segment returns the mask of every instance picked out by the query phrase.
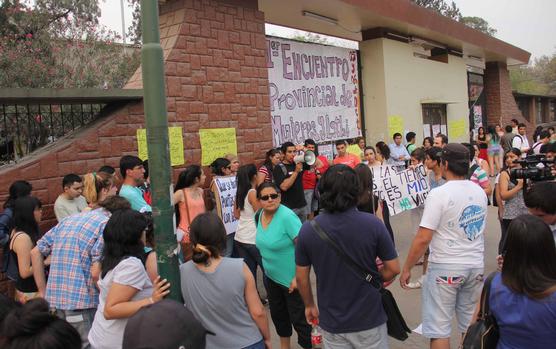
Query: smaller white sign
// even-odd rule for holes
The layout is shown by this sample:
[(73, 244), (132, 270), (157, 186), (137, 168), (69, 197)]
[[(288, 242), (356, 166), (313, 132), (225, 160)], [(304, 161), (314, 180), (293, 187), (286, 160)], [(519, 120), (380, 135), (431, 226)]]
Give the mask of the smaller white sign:
[(237, 189), (236, 176), (227, 176), (225, 177), (215, 177), (214, 179), (217, 191), (216, 200), (219, 200), (220, 206), (217, 202), (217, 207), (220, 207), (220, 216), (226, 229), (227, 234), (231, 234), (237, 231), (238, 220), (234, 217), (234, 203)]
[(412, 209), (423, 205), (430, 189), (426, 171), (423, 165), (419, 165), (415, 169), (411, 168), (397, 172), (394, 167), (388, 166), (371, 167), (373, 174), (373, 192), (383, 199), (387, 205), (391, 216), (398, 214), (404, 211)]

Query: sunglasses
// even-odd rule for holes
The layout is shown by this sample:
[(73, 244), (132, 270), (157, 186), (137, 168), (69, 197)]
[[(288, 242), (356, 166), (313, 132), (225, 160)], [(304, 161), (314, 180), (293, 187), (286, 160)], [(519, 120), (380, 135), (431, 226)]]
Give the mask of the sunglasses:
[(265, 195), (260, 197), (260, 200), (265, 201), (269, 201), (267, 200), (272, 199), (274, 200), (278, 198), (279, 196), (279, 194), (275, 193), (276, 194)]

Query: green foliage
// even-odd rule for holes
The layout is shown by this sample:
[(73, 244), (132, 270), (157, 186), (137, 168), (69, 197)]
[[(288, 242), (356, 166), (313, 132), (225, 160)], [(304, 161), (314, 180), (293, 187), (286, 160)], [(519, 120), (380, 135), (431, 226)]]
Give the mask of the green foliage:
[(323, 37), (318, 34), (308, 32), (304, 34), (297, 32), (291, 39), (304, 42), (323, 44), (329, 44), (327, 37)]
[(0, 87), (39, 88), (67, 88), (78, 87), (117, 88), (122, 87), (139, 65), (140, 57), (138, 50), (124, 47), (116, 42), (119, 38), (117, 34), (98, 25), (99, 8), (96, 1), (82, 0), (35, 0), (35, 7), (17, 0), (7, 0), (0, 7)]
[(556, 94), (556, 53), (551, 56), (547, 56), (545, 55), (535, 60), (535, 74), (538, 79), (544, 83), (550, 86), (553, 94)]
[(416, 4), (420, 6), (428, 8), (437, 12), (444, 16), (445, 16), (454, 20), (459, 21), (462, 16), (460, 11), (454, 1), (449, 2), (448, 4), (446, 0), (411, 0)]
[(460, 22), (472, 28), (480, 31), (490, 36), (495, 36), (497, 32), (496, 28), (491, 27), (487, 21), (480, 17), (475, 17), (470, 16), (466, 17), (461, 17)]
[(525, 66), (517, 68), (510, 70), (510, 77), (512, 86), (512, 90), (522, 93), (540, 95), (555, 94), (556, 90), (548, 84), (543, 82), (539, 76), (539, 68), (536, 66)]

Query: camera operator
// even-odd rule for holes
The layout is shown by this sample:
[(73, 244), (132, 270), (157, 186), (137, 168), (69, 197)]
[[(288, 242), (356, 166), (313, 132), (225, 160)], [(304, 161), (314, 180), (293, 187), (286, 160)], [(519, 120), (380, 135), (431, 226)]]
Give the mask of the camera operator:
[[(542, 146), (540, 152), (545, 154), (547, 160), (554, 161), (556, 160), (556, 142), (552, 143), (549, 143), (545, 145)], [(551, 167), (551, 172), (552, 176), (556, 177), (556, 164), (552, 162)]]
[(527, 191), (524, 197), (525, 204), (528, 209), (530, 214), (538, 217), (548, 224), (556, 241), (556, 182), (552, 181), (535, 182)]
[(503, 249), (503, 244), (505, 240), (507, 229), (512, 219), (528, 212), (524, 202), (523, 193), (523, 188), (525, 183), (524, 179), (512, 179), (510, 175), (511, 170), (514, 169), (521, 168), (520, 164), (515, 161), (521, 158), (521, 152), (518, 148), (513, 148), (504, 154), (504, 168), (501, 172), (499, 180), (500, 195), (502, 200), (504, 200), (504, 209), (502, 214), (501, 229), (501, 236), (498, 248), (498, 253), (501, 254)]

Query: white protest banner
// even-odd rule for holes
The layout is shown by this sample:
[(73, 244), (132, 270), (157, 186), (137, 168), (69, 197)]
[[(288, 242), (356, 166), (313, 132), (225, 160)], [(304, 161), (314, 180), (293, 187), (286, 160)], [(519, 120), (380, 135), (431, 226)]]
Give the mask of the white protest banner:
[(318, 147), (319, 155), (325, 156), (327, 159), (332, 160), (333, 160), (334, 153), (333, 148), (333, 144), (319, 144)]
[(370, 167), (371, 171), (373, 175), (373, 193), (379, 197), (380, 199), (385, 200), (384, 193), (384, 188), (383, 184), (385, 178), (389, 178), (397, 174), (397, 169), (393, 166), (383, 165), (381, 166), (376, 166)]
[(227, 176), (225, 177), (215, 177), (214, 179), (217, 193), (216, 197), (217, 203), (217, 209), (226, 229), (227, 235), (236, 232), (238, 221), (234, 215), (234, 202), (237, 188), (236, 177), (234, 176)]
[(385, 201), (387, 205), (391, 216), (417, 207), (423, 205), (430, 189), (426, 171), (423, 165), (419, 165), (414, 169), (410, 168), (402, 171), (396, 172), (393, 168), (386, 166), (375, 167), (373, 172), (377, 176), (373, 175), (374, 186), (379, 194), (379, 197)]
[(274, 147), (289, 141), (299, 145), (306, 139), (311, 138), (318, 143), (361, 136), (359, 85), (357, 51), (348, 49), (271, 37), (267, 37), (267, 63), (269, 82), (269, 94)]

